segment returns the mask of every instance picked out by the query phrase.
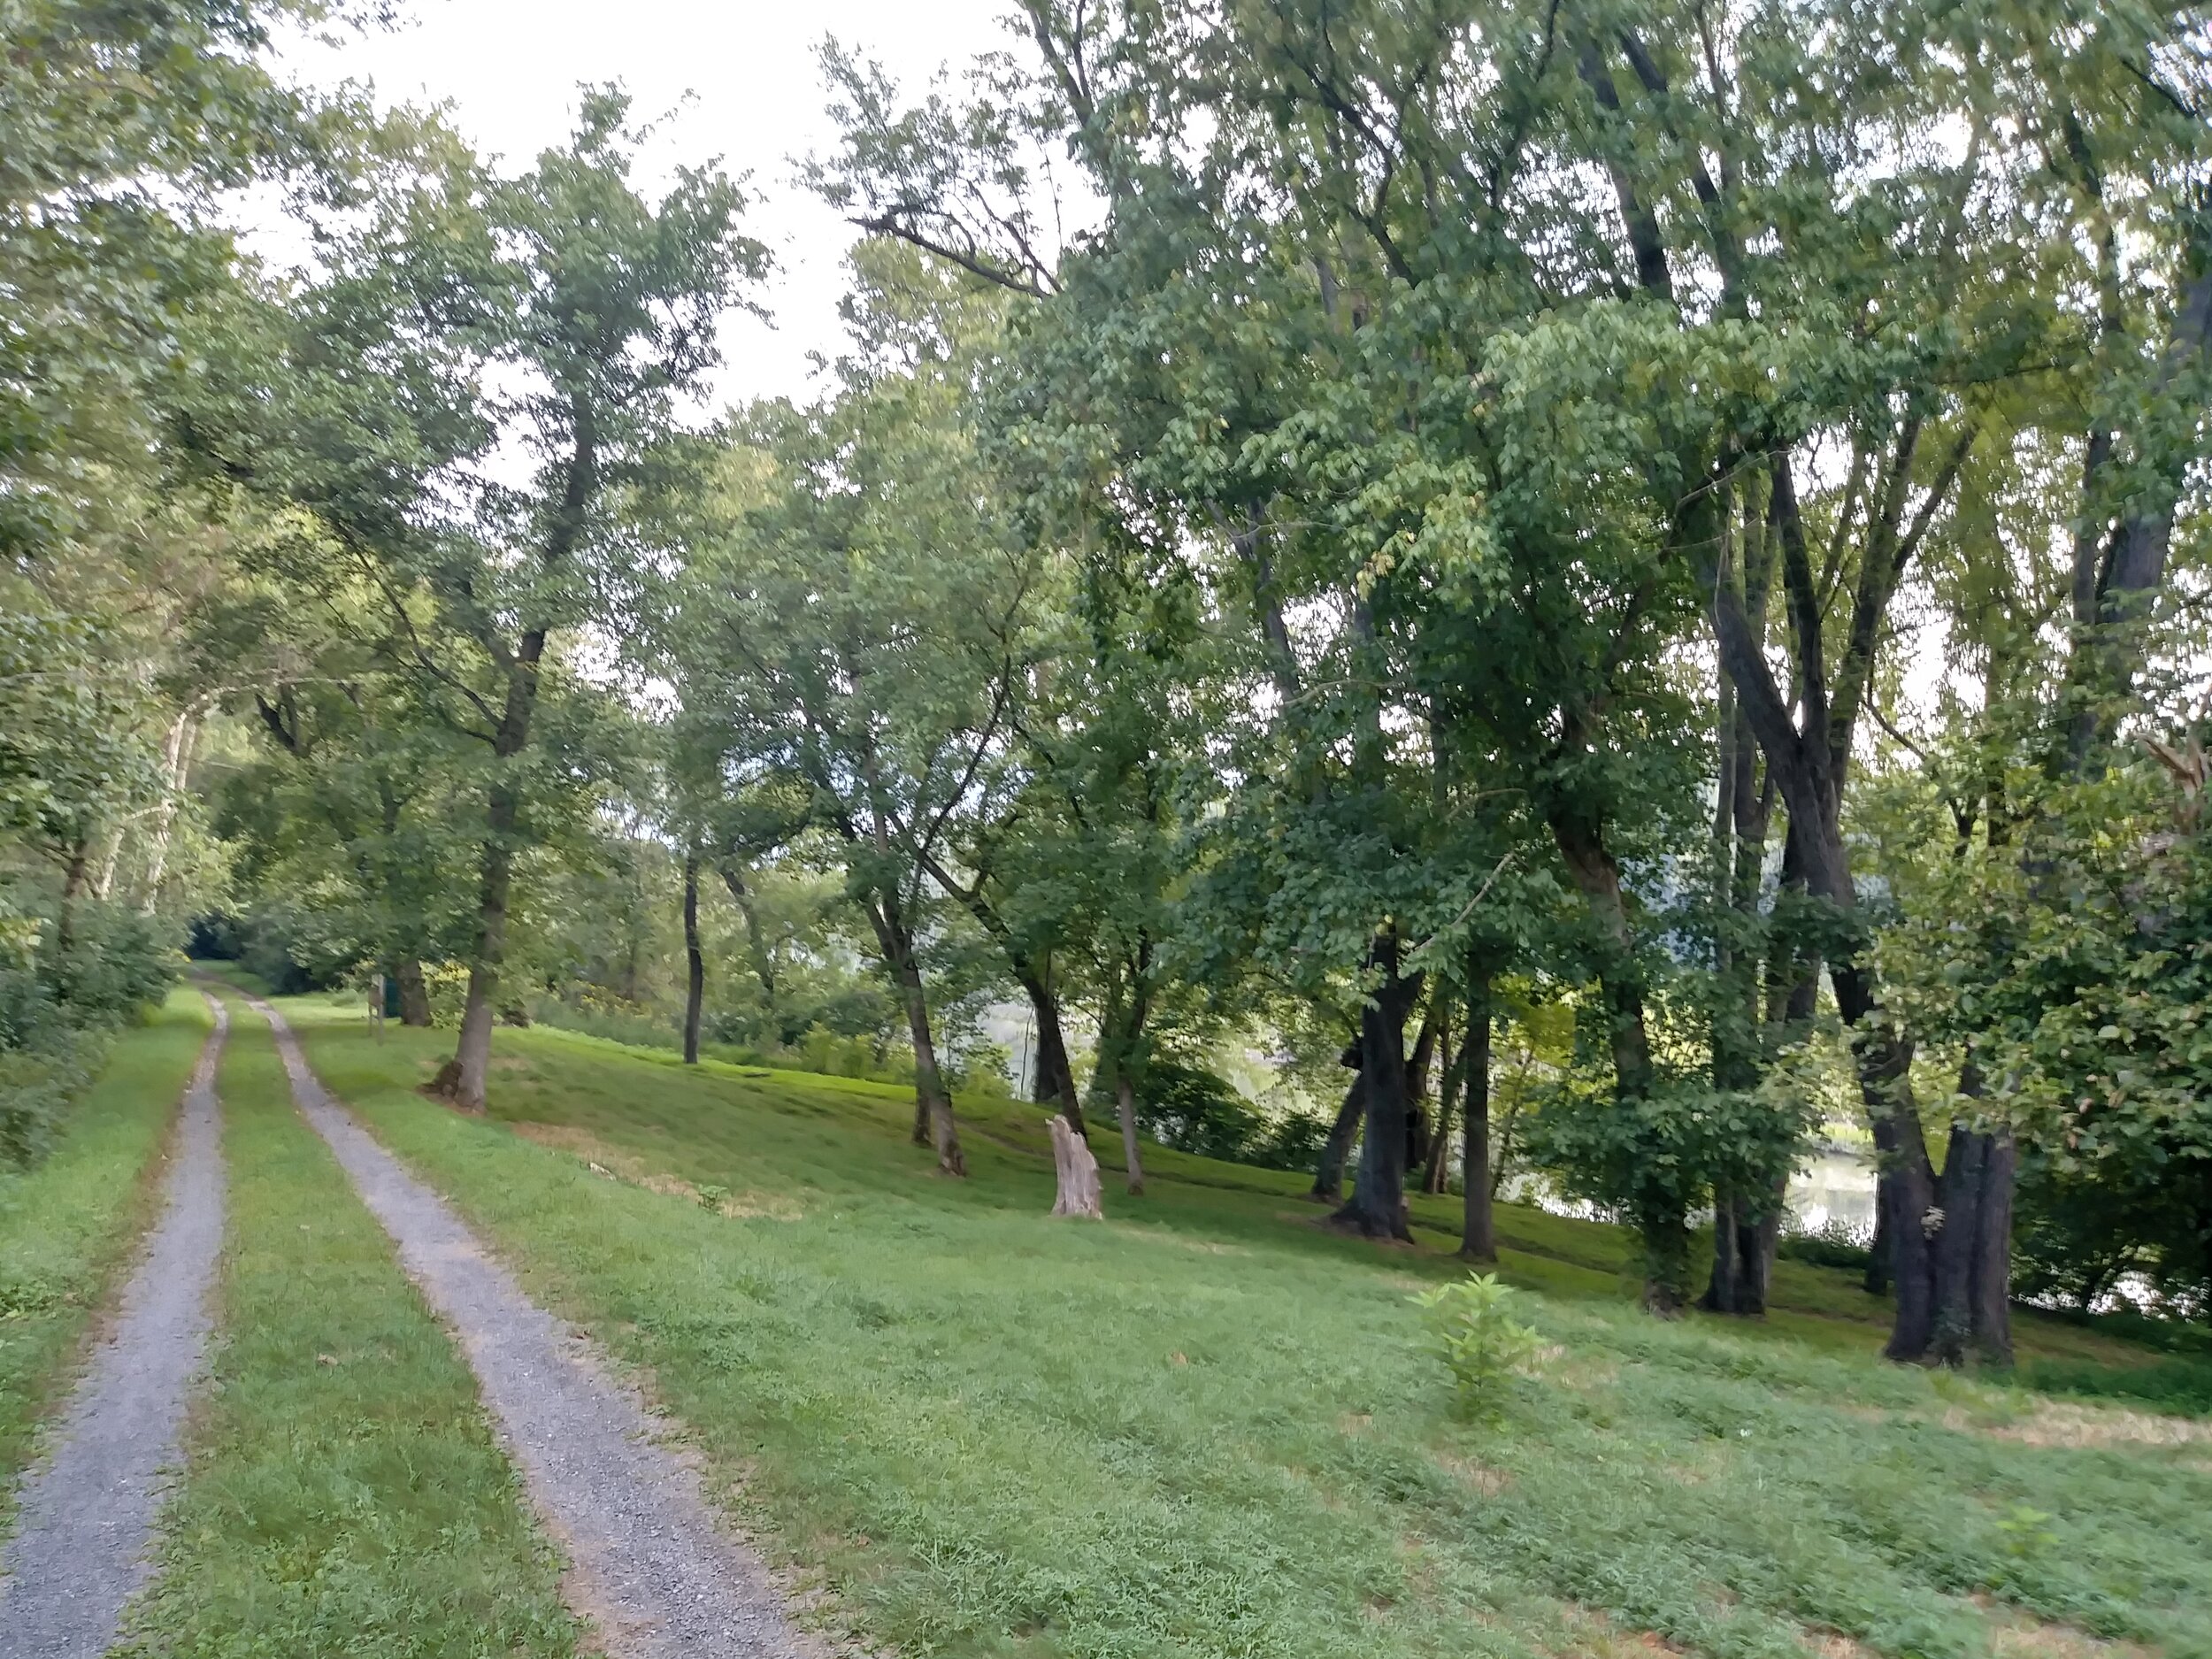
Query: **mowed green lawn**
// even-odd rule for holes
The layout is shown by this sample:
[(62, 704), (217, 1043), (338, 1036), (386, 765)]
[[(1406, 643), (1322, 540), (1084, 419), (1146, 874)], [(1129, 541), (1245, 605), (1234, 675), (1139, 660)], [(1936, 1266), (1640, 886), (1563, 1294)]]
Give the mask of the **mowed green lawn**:
[(77, 1368), (90, 1319), (131, 1260), (138, 1238), (157, 1210), (161, 1150), (211, 1021), (198, 993), (180, 987), (142, 1025), (117, 1035), (103, 1075), (73, 1109), (51, 1152), (27, 1173), (0, 1172), (0, 1536), (12, 1527), (18, 1476), (35, 1448), (38, 1428), (58, 1405)]
[[(840, 1624), (914, 1654), (1407, 1655), (1624, 1653), (1661, 1644), (1716, 1655), (2085, 1654), (2113, 1641), (2212, 1655), (2212, 1425), (1890, 1367), (1877, 1360), (1882, 1312), (1842, 1275), (1792, 1268), (1782, 1315), (1761, 1329), (1698, 1318), (1661, 1325), (1633, 1310), (1611, 1230), (1510, 1211), (1506, 1267), (1554, 1351), (1495, 1425), (1458, 1422), (1408, 1294), (1452, 1271), (1448, 1233), (1424, 1232), (1422, 1250), (1376, 1250), (1321, 1233), (1294, 1179), (1156, 1153), (1153, 1195), (1129, 1201), (1109, 1181), (1106, 1225), (1052, 1220), (1041, 1115), (1025, 1105), (972, 1105), (965, 1120), (972, 1180), (944, 1180), (906, 1137), (911, 1106), (902, 1091), (792, 1074), (682, 1070), (655, 1056), (550, 1031), (501, 1032), (490, 1118), (461, 1118), (414, 1093), (450, 1044), (447, 1033), (369, 1033), (357, 1004), (289, 1002), (321, 1074), (395, 1150), (455, 1199), (547, 1301), (641, 1368), (772, 1551), (826, 1575)], [(2025, 1346), (2085, 1363), (2136, 1364), (2150, 1357), (2070, 1327), (2032, 1322)]]

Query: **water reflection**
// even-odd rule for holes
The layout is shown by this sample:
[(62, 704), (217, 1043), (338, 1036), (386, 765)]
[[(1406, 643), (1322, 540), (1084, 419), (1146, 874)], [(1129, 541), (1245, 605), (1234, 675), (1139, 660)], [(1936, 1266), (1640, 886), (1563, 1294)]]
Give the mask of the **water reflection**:
[(1869, 1156), (1832, 1146), (1821, 1151), (1789, 1184), (1786, 1202), (1796, 1228), (1810, 1232), (1838, 1225), (1857, 1233), (1870, 1233), (1875, 1221), (1875, 1171)]

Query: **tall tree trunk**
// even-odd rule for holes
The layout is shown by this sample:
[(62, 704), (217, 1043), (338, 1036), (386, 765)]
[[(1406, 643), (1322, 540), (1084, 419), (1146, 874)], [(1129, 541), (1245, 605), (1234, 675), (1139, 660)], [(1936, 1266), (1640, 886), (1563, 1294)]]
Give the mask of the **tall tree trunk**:
[(1468, 1021), (1463, 1043), (1465, 1077), (1463, 1118), (1465, 1126), (1463, 1159), (1463, 1212), (1462, 1257), (1475, 1262), (1494, 1262), (1496, 1258), (1493, 1189), (1490, 1164), (1490, 1081), (1493, 1017), (1488, 975), (1471, 975), (1468, 998)]
[(1035, 1097), (1041, 1103), (1055, 1104), (1078, 1136), (1087, 1142), (1087, 1131), (1064, 1041), (1060, 1006), (1051, 985), (1028, 962), (1017, 964), (1017, 976), (1032, 1003), (1037, 1032)]
[(698, 1063), (704, 986), (704, 971), (698, 922), (698, 896), (699, 856), (695, 849), (687, 852), (684, 866), (683, 922), (687, 966), (687, 998), (683, 1030), (683, 1064), (695, 1065)]
[(486, 1108), (492, 1029), (495, 1015), (510, 902), (513, 864), (512, 839), (519, 815), (519, 800), (515, 784), (503, 777), (491, 786), (480, 872), (477, 927), (467, 992), (454, 1061), (441, 1074), (437, 1087), (464, 1110), (481, 1111)]
[(78, 932), (78, 910), (88, 885), (90, 841), (88, 834), (79, 834), (70, 848), (65, 864), (65, 878), (60, 896), (56, 934), (57, 956), (65, 964), (73, 949)]
[[(1606, 1014), (1618, 1099), (1625, 1110), (1651, 1095), (1655, 1079), (1644, 1007), (1644, 987), (1617, 864), (1605, 843), (1600, 824), (1564, 806), (1551, 815), (1555, 841), (1589, 909), (1597, 937), (1596, 970)], [(1655, 1180), (1631, 1199), (1630, 1209), (1639, 1231), (1644, 1261), (1644, 1303), (1648, 1310), (1671, 1318), (1688, 1304), (1689, 1239), (1688, 1217), (1677, 1195)]]
[[(1954, 1121), (1935, 1202), (1944, 1217), (1932, 1245), (1932, 1333), (1925, 1356), (1930, 1362), (1957, 1366), (1971, 1360), (2007, 1367), (2013, 1362), (2009, 1322), (2009, 1240), (2015, 1152), (2009, 1133)], [(1970, 1061), (1961, 1069), (1960, 1093), (1969, 1098), (1980, 1098), (1983, 1082)]]
[(1331, 1216), (1333, 1225), (1367, 1238), (1411, 1240), (1404, 1187), (1409, 1077), (1404, 1044), (1404, 1020), (1420, 995), (1423, 976), (1402, 977), (1399, 972), (1399, 939), (1394, 925), (1378, 931), (1371, 949), (1370, 964), (1379, 971), (1379, 982), (1363, 1010), (1361, 1042), (1364, 1126), (1352, 1197)]
[(1417, 1029), (1417, 1041), (1407, 1064), (1407, 1094), (1405, 1169), (1409, 1171), (1419, 1167), (1428, 1150), (1429, 1128), (1425, 1108), (1428, 1076), (1432, 1066), (1440, 1025), (1435, 1007), (1426, 1010)]
[(432, 1023), (432, 1010), (420, 959), (411, 956), (402, 956), (395, 960), (393, 972), (398, 993), (401, 1022), (403, 1026), (427, 1028)]
[(922, 977), (910, 955), (897, 965), (895, 973), (907, 1018), (915, 1056), (918, 1107), (926, 1125), (929, 1139), (936, 1152), (940, 1170), (948, 1175), (964, 1176), (966, 1172), (950, 1098), (938, 1065)]
[(1125, 1154), (1127, 1190), (1132, 1195), (1142, 1195), (1146, 1188), (1141, 1159), (1133, 1088), (1128, 1067), (1118, 1068), (1115, 1082), (1118, 1112)]
[[(165, 874), (176, 812), (190, 768), (193, 749), (197, 741), (199, 702), (178, 715), (165, 745), (162, 800), (155, 812), (141, 913), (150, 916), (155, 911)], [(120, 833), (119, 829), (117, 844), (119, 850)]]
[(964, 1178), (966, 1172), (951, 1100), (937, 1060), (924, 980), (910, 934), (895, 895), (879, 891), (865, 903), (866, 910), (878, 939), (885, 965), (897, 989), (909, 1026), (916, 1071), (916, 1137), (918, 1143), (933, 1146), (941, 1172)]

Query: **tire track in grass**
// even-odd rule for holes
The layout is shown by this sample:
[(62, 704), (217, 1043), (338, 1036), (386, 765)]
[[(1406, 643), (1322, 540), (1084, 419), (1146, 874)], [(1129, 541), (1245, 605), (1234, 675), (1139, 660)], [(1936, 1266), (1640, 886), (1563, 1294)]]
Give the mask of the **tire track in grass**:
[(119, 1654), (161, 1659), (572, 1659), (577, 1632), (559, 1598), (557, 1555), (531, 1522), (517, 1471), (500, 1451), (470, 1373), (322, 1142), (299, 1118), (266, 1028), (242, 1014), (220, 1070), (231, 1222), (223, 1257), (208, 1389), (187, 1424), (185, 1477), (163, 1517), (159, 1576), (127, 1617), (134, 1641)]
[(626, 1659), (797, 1659), (806, 1653), (762, 1563), (718, 1527), (692, 1467), (655, 1439), (656, 1422), (632, 1393), (613, 1381), (580, 1337), (530, 1302), (439, 1196), (412, 1177), (319, 1086), (281, 1017), (262, 1001), (248, 999), (271, 1022), (296, 1100), (396, 1243), (408, 1273), (457, 1333), (543, 1519), (569, 1551), (577, 1609), (593, 1620), (610, 1653)]
[(112, 1645), (127, 1604), (151, 1570), (148, 1554), (165, 1468), (173, 1462), (188, 1390), (204, 1355), (211, 1321), (207, 1298), (223, 1236), (224, 1181), (214, 1074), (227, 1025), (220, 1005), (187, 1093), (159, 1217), (122, 1294), (114, 1323), (100, 1341), (58, 1426), (53, 1456), (22, 1485), (17, 1530), (0, 1555), (0, 1630), (8, 1659), (93, 1659)]

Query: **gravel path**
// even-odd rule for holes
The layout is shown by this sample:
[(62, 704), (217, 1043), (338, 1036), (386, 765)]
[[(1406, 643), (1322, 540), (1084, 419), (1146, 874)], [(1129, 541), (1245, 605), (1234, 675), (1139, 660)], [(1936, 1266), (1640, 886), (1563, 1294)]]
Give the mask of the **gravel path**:
[(570, 1555), (572, 1606), (594, 1620), (609, 1653), (619, 1659), (734, 1659), (740, 1655), (800, 1656), (810, 1651), (787, 1623), (781, 1600), (759, 1561), (718, 1529), (693, 1469), (655, 1438), (657, 1424), (633, 1393), (611, 1379), (580, 1335), (533, 1304), (440, 1197), (406, 1171), (319, 1086), (280, 1016), (262, 1002), (247, 999), (271, 1021), (296, 1102), (332, 1149), (397, 1247), (405, 1271), (456, 1333), (541, 1517)]
[(185, 1097), (160, 1217), (58, 1431), (53, 1456), (25, 1478), (17, 1532), (0, 1555), (0, 1655), (8, 1659), (95, 1659), (114, 1643), (125, 1606), (151, 1570), (149, 1547), (168, 1467), (173, 1466), (188, 1392), (202, 1362), (211, 1325), (208, 1298), (223, 1238), (224, 1184), (214, 1074), (228, 1022), (219, 1003), (214, 1023)]

